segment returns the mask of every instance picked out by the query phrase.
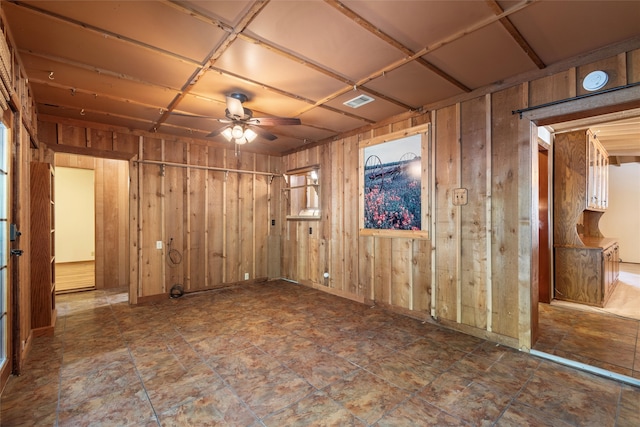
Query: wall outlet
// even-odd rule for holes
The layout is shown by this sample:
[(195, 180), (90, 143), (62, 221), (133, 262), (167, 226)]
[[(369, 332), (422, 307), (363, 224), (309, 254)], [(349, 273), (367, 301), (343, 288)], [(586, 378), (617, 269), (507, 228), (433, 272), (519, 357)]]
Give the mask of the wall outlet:
[(466, 205), (468, 200), (467, 189), (465, 188), (457, 188), (453, 190), (453, 205), (456, 206), (461, 206)]
[(156, 249), (162, 249), (163, 245), (163, 242), (161, 241), (156, 241)]
[(249, 280), (249, 273), (245, 273), (244, 276), (244, 280)]

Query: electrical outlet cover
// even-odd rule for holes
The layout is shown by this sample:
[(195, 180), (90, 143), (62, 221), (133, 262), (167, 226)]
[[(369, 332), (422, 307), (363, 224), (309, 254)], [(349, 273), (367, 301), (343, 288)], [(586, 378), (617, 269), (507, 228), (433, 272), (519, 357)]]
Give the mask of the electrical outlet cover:
[(468, 192), (466, 188), (457, 188), (453, 190), (453, 205), (455, 206), (459, 206), (466, 205), (468, 200), (468, 196), (467, 194)]

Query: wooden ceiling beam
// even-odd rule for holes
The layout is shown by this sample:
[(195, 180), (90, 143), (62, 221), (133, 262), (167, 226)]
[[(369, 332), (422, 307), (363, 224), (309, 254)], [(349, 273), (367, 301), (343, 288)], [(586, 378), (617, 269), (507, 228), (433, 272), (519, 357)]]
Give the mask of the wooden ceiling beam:
[[(182, 89), (152, 83), (146, 80), (142, 80), (138, 78), (118, 72), (113, 71), (60, 57), (40, 52), (22, 50), (18, 50), (21, 56), (33, 56), (76, 68), (116, 78), (159, 89), (178, 92)], [(44, 70), (42, 71), (51, 72), (55, 70)]]
[[(506, 15), (499, 20), (502, 25), (510, 35), (517, 43), (520, 47), (535, 64), (540, 69), (546, 68), (546, 65), (522, 35)], [(505, 12), (496, 0), (485, 0), (485, 3), (491, 8), (495, 15), (500, 15)]]
[(165, 111), (152, 128), (151, 131), (155, 131), (161, 124), (165, 122), (171, 113), (191, 90), (195, 84), (205, 73), (229, 47), (237, 37), (258, 14), (269, 1), (265, 1), (259, 0), (254, 2), (241, 19), (238, 25), (225, 38), (220, 45), (212, 50), (203, 63), (207, 65), (202, 65), (198, 67), (183, 86), (181, 90), (167, 107)]
[[(342, 83), (346, 85), (349, 91), (357, 83), (321, 66), (312, 62), (307, 59), (286, 51), (266, 41), (249, 36), (245, 34), (242, 34), (238, 37), (250, 43), (258, 45), (290, 60), (303, 65)], [(365, 87), (360, 87), (362, 91), (378, 97), (396, 105), (404, 109), (410, 110), (415, 108), (404, 103), (398, 100)], [(318, 104), (312, 101), (313, 106), (319, 106), (322, 104)], [(326, 98), (323, 103), (327, 102)]]
[(12, 4), (22, 8), (27, 9), (39, 14), (46, 16), (50, 19), (65, 23), (102, 36), (107, 36), (127, 43), (162, 56), (177, 60), (192, 66), (197, 66), (201, 65), (198, 61), (151, 45), (108, 30), (93, 26), (85, 22), (81, 22), (40, 8), (31, 4), (24, 3), (20, 1), (12, 1)]
[[(389, 44), (411, 58), (415, 52), (384, 32), (337, 0), (326, 0), (324, 1), (370, 33)], [(418, 56), (414, 61), (428, 69), (453, 85), (466, 92), (470, 92), (471, 89), (453, 77), (425, 59)]]
[[(60, 84), (50, 80), (44, 80), (31, 78), (30, 82), (35, 85), (46, 86), (69, 91), (71, 95), (78, 93), (78, 94), (82, 94), (107, 99), (114, 101), (142, 107), (157, 110), (159, 115), (163, 113), (166, 108), (163, 106), (153, 105), (135, 101), (128, 98), (123, 98), (115, 96), (102, 92), (97, 92), (80, 89), (66, 85)], [(39, 103), (47, 103), (41, 101)], [(52, 103), (47, 105), (53, 105)]]
[[(479, 30), (498, 21), (502, 18), (528, 7), (531, 3), (538, 0), (523, 0), (508, 10), (498, 15), (489, 17), (471, 26), (466, 29), (445, 38), (430, 46), (424, 48), (414, 54), (390, 64), (383, 68), (358, 81), (354, 86), (361, 87), (370, 81), (382, 76), (386, 73), (390, 72), (412, 61), (451, 43), (469, 34)], [(351, 90), (353, 88), (345, 88), (329, 96), (325, 100), (333, 99)]]

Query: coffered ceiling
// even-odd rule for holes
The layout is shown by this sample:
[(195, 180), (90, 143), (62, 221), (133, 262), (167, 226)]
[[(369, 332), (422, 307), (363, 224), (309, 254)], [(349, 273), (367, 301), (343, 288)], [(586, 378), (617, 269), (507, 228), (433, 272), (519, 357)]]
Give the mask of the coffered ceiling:
[[(55, 116), (203, 139), (226, 125), (215, 119), (225, 117), (226, 95), (243, 92), (249, 99), (242, 105), (252, 111), (254, 117), (299, 117), (301, 125), (264, 127), (278, 139), (258, 138), (245, 148), (279, 155), (405, 112), (416, 110), (447, 99), (638, 36), (640, 32), (640, 1), (497, 1), (491, 0), (431, 1), (240, 1), (2, 1), (1, 7), (27, 73), (40, 116)], [(354, 110), (343, 103), (362, 94), (375, 100)], [(229, 145), (219, 134), (207, 140)]]

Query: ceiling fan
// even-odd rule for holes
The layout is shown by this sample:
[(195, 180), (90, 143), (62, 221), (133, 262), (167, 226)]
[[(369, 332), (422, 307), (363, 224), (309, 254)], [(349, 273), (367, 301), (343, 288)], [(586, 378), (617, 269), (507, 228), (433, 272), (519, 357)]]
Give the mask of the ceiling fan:
[(206, 137), (213, 137), (220, 134), (228, 141), (233, 142), (239, 145), (252, 142), (258, 135), (270, 141), (277, 139), (277, 136), (259, 127), (264, 126), (301, 125), (300, 118), (284, 118), (276, 117), (254, 118), (251, 110), (241, 105), (249, 99), (245, 94), (239, 93), (231, 93), (226, 99), (225, 118), (217, 119), (218, 121), (229, 125), (213, 131)]

